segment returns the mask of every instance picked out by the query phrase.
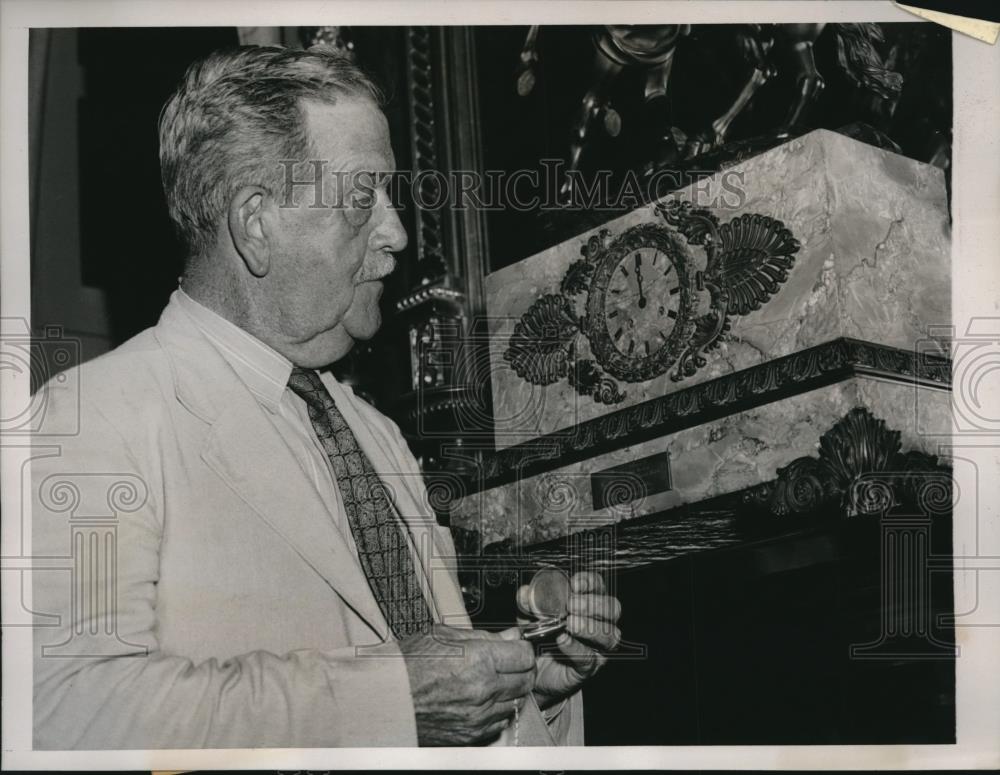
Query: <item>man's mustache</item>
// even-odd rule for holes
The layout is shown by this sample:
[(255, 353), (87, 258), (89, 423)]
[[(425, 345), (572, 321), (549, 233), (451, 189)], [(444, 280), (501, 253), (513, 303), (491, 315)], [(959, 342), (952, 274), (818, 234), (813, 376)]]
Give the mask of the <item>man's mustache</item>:
[(393, 254), (386, 251), (376, 251), (374, 255), (371, 259), (366, 260), (358, 277), (358, 282), (364, 282), (380, 280), (392, 273), (397, 266), (397, 262)]

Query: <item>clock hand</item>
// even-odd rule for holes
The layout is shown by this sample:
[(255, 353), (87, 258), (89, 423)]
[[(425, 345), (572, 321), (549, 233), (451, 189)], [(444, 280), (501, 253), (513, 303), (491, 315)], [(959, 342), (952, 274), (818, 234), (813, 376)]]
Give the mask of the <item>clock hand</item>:
[(639, 253), (635, 253), (635, 270), (639, 291), (639, 296), (638, 305), (641, 310), (647, 305), (647, 300), (644, 294), (641, 269), (641, 257)]

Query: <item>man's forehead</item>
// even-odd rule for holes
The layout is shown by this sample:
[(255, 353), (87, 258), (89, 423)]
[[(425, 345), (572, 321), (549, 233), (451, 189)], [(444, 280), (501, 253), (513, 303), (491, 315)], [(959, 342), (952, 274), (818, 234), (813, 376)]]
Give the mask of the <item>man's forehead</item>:
[(306, 126), (313, 149), (334, 168), (353, 166), (382, 169), (394, 166), (394, 158), (389, 139), (388, 125), (384, 114), (372, 100), (362, 97), (342, 96), (334, 103), (303, 101), (303, 109)]

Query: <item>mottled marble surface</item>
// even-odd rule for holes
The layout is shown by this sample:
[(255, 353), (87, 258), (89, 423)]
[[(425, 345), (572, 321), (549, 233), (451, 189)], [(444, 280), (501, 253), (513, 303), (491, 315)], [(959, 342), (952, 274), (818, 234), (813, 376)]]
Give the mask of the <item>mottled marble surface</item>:
[[(580, 247), (596, 229), (487, 276), (485, 283), (491, 334), (491, 358), (497, 447), (509, 446), (644, 400), (846, 335), (906, 349), (927, 338), (927, 326), (950, 323), (950, 233), (943, 173), (938, 169), (825, 130), (818, 130), (760, 155), (698, 184), (671, 195), (701, 203), (717, 202), (711, 209), (724, 222), (744, 213), (759, 213), (784, 221), (802, 245), (787, 281), (765, 306), (734, 321), (722, 347), (708, 354), (708, 364), (695, 374), (675, 383), (666, 374), (644, 383), (621, 384), (626, 400), (610, 407), (578, 395), (565, 380), (544, 387), (528, 384), (501, 357), (518, 318), (541, 294), (556, 292), (567, 267), (580, 257)], [(646, 206), (604, 225), (615, 235), (634, 225), (660, 219)], [(578, 357), (591, 357), (585, 337), (577, 339)], [(701, 248), (691, 248), (700, 267), (705, 263)]]
[[(452, 525), (481, 534), (482, 545), (509, 538), (520, 544), (532, 544), (590, 528), (733, 492), (774, 478), (778, 469), (798, 457), (816, 454), (820, 437), (855, 406), (866, 406), (891, 429), (900, 431), (903, 451), (914, 449), (939, 455), (938, 444), (951, 429), (951, 396), (950, 392), (869, 378), (856, 378), (784, 399), (647, 442), (608, 453), (549, 472), (466, 496), (451, 508)], [(670, 455), (673, 490), (644, 497), (618, 508), (593, 509), (590, 473), (665, 451)]]

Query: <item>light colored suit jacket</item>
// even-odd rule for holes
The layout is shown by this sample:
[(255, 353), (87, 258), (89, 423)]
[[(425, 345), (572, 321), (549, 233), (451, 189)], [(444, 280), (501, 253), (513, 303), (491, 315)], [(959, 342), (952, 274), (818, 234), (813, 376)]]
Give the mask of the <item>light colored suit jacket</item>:
[[(80, 367), (77, 380), (52, 381), (44, 388), (42, 429), (80, 426), (74, 435), (38, 436), (32, 469), (32, 556), (48, 558), (34, 575), (32, 608), (51, 623), (35, 630), (34, 739), (36, 749), (411, 746), (418, 742), (406, 667), (354, 553), (313, 486), (250, 391), (181, 309), (171, 302), (157, 324), (110, 353)], [(330, 391), (392, 495), (409, 529), (435, 618), (454, 627), (470, 627), (454, 570), (454, 548), (449, 533), (435, 524), (418, 467), (394, 423), (336, 384)], [(518, 733), (520, 745), (582, 744), (582, 705), (578, 694), (549, 726), (532, 701), (522, 710)], [(513, 743), (510, 729), (497, 744)], [(64, 386), (79, 383), (79, 396)]]

